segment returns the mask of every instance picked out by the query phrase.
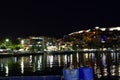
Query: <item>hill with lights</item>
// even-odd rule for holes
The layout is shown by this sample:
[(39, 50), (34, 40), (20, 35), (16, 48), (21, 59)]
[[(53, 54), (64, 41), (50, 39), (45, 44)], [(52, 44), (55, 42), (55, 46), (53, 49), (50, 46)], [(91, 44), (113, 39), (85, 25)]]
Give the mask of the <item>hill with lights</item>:
[(116, 48), (115, 47), (119, 48), (120, 46), (120, 27), (116, 27), (104, 28), (95, 27), (94, 29), (83, 30), (75, 32), (69, 34), (64, 36), (63, 39), (64, 42), (70, 42), (73, 46), (76, 45), (80, 48), (103, 48), (101, 47), (110, 48), (108, 47), (112, 48)]

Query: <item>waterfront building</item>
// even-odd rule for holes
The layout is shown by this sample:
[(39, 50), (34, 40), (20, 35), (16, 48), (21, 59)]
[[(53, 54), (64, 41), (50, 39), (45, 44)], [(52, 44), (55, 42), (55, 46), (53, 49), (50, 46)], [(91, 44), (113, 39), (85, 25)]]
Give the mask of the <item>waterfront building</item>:
[(21, 44), (23, 47), (23, 49), (27, 51), (28, 50), (35, 52), (42, 51), (57, 51), (58, 49), (57, 45), (58, 47), (57, 43), (57, 40), (58, 39), (49, 37), (41, 36), (37, 37), (33, 36), (31, 36), (27, 38), (18, 38), (21, 43)]

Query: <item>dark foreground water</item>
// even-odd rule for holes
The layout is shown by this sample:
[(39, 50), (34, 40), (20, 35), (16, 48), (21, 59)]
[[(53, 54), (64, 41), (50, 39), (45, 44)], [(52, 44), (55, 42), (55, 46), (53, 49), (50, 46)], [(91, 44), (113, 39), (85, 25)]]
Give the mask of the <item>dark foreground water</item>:
[[(48, 55), (50, 56), (38, 55), (29, 55), (29, 56), (13, 57), (8, 57), (0, 58), (0, 76), (36, 76), (41, 75), (39, 76), (44, 75), (62, 75), (62, 70), (65, 62), (64, 60), (63, 64), (59, 62), (61, 61), (56, 60), (56, 56)], [(58, 55), (57, 57), (59, 57)]]
[[(54, 75), (59, 76), (63, 76), (63, 68), (67, 65), (69, 65), (69, 63), (73, 64), (75, 68), (78, 67), (88, 65), (92, 67), (93, 67), (95, 80), (120, 80), (120, 64), (119, 66), (120, 53), (106, 53), (96, 52), (98, 53), (88, 52), (83, 53), (69, 52), (71, 53), (57, 54), (52, 54), (48, 53), (33, 55), (20, 56), (2, 57), (0, 59), (0, 76), (5, 78), (6, 77), (11, 77), (18, 76), (17, 78), (21, 77), (20, 76), (52, 76)], [(25, 77), (22, 77), (23, 78)]]

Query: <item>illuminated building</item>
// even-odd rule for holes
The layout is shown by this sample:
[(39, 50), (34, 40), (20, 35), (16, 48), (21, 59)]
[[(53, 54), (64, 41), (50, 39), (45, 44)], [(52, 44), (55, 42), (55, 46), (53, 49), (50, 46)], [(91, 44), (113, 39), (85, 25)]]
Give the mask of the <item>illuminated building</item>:
[(104, 28), (95, 27), (95, 29), (82, 30), (80, 31), (74, 32), (64, 36), (63, 38), (63, 42), (67, 43), (69, 42), (73, 45), (78, 45), (79, 50), (80, 49), (87, 48), (100, 48), (104, 47), (108, 48), (110, 47), (112, 48), (116, 46), (116, 47), (120, 46), (119, 44), (120, 42), (120, 27), (116, 27)]

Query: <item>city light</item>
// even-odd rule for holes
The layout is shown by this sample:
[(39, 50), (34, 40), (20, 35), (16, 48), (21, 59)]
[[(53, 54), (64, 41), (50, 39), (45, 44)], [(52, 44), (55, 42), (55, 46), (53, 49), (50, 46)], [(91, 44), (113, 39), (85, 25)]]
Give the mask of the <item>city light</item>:
[(10, 42), (9, 41), (8, 37), (7, 39), (5, 39), (6, 42)]
[(23, 45), (24, 44), (24, 40), (21, 40), (21, 44)]

